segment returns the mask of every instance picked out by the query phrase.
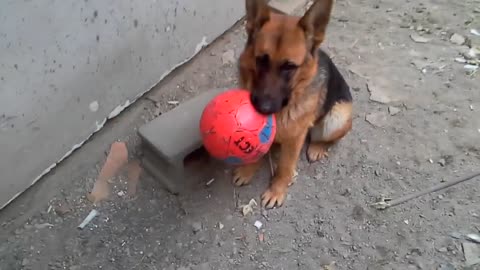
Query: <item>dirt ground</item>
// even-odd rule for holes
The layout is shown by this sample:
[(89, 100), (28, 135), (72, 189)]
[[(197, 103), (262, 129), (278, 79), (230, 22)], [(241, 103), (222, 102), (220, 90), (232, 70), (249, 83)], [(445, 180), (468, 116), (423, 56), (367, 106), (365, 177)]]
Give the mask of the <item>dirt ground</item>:
[[(215, 181), (207, 187), (208, 177), (196, 184), (196, 191), (177, 197), (167, 193), (147, 175), (142, 175), (137, 200), (127, 200), (123, 194), (125, 176), (120, 176), (110, 200), (95, 207), (84, 197), (92, 186), (111, 143), (116, 140), (126, 140), (133, 160), (139, 153), (137, 128), (157, 115), (175, 107), (167, 101), (184, 101), (211, 87), (235, 87), (237, 82), (236, 61), (246, 39), (241, 22), (117, 118), (39, 184), (0, 213), (0, 270), (23, 269), (152, 269), (181, 270), (234, 269), (370, 269), (480, 269), (480, 265), (466, 267), (463, 247), (465, 233), (480, 233), (480, 200), (479, 179), (469, 181), (446, 190), (428, 195), (384, 211), (373, 209), (370, 205), (383, 195), (395, 198), (480, 170), (480, 72), (474, 74), (454, 59), (469, 51), (469, 46), (480, 46), (480, 38), (471, 33), (471, 29), (480, 30), (480, 0), (453, 1), (443, 0), (410, 1), (382, 0), (367, 1), (337, 0), (324, 48), (331, 56), (353, 89), (355, 114), (353, 131), (332, 150), (328, 159), (315, 165), (307, 163), (303, 154), (296, 185), (290, 188), (286, 205), (278, 209), (266, 211), (256, 207), (252, 213), (244, 217), (236, 207), (253, 199), (257, 201), (268, 184), (269, 170), (265, 168), (250, 187), (234, 188), (230, 183), (230, 169), (211, 170)], [(76, 228), (94, 207), (100, 214), (82, 231)], [(465, 42), (456, 37), (450, 40), (454, 32), (466, 38)], [(263, 224), (259, 230), (253, 225), (257, 220)]]

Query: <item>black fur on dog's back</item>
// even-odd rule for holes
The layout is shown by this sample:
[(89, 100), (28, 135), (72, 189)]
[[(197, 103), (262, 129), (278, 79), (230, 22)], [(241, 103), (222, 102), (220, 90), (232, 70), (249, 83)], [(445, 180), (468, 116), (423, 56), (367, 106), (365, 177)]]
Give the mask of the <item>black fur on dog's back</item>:
[(330, 57), (323, 50), (319, 49), (318, 52), (318, 69), (316, 77), (314, 81), (319, 84), (326, 85), (327, 92), (325, 98), (323, 106), (321, 106), (321, 110), (325, 113), (329, 112), (335, 103), (342, 102), (352, 102), (352, 97), (349, 86), (345, 80), (343, 76), (337, 68)]

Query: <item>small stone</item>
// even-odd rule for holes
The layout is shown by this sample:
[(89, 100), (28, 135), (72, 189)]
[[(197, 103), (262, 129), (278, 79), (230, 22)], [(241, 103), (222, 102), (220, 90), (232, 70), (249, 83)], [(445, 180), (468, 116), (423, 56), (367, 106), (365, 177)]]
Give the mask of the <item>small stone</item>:
[(376, 176), (381, 176), (381, 172), (379, 170), (375, 170), (375, 172), (374, 172)]
[(426, 43), (430, 41), (430, 39), (422, 36), (415, 33), (414, 33), (410, 35), (410, 37), (414, 42), (419, 43)]
[(194, 222), (192, 225), (192, 229), (194, 233), (197, 233), (202, 230), (202, 224), (199, 222)]
[(448, 251), (446, 247), (442, 247), (437, 250), (442, 253), (446, 253)]
[(438, 162), (443, 168), (446, 164), (446, 160), (442, 158), (442, 160), (441, 158)]
[(389, 114), (392, 116), (393, 116), (397, 114), (401, 111), (401, 109), (393, 106), (389, 106), (388, 109)]
[(225, 65), (233, 64), (235, 61), (235, 55), (234, 50), (230, 49), (223, 53), (221, 58), (222, 60), (222, 64)]
[(22, 266), (24, 266), (24, 267), (29, 265), (30, 262), (29, 261), (27, 258), (24, 258), (22, 261)]
[(459, 34), (455, 33), (450, 37), (450, 42), (451, 42), (458, 45), (463, 45), (465, 43), (466, 39), (466, 38)]

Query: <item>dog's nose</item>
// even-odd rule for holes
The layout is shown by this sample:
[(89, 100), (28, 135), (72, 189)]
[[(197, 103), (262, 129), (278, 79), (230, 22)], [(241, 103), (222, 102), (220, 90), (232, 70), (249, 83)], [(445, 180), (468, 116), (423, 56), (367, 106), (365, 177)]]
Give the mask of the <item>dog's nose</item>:
[(273, 102), (270, 99), (266, 98), (260, 98), (260, 97), (256, 95), (252, 95), (251, 97), (251, 101), (254, 107), (259, 113), (264, 114), (271, 114), (274, 106)]
[(273, 103), (270, 101), (265, 101), (260, 103), (258, 109), (260, 113), (265, 114), (270, 114), (272, 111), (273, 107)]

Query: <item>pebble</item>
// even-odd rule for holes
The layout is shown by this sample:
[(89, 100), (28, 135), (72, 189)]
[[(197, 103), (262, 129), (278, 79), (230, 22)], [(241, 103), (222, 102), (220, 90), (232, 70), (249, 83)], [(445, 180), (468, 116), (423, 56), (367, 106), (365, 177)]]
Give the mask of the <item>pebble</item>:
[(450, 38), (450, 42), (451, 42), (458, 45), (462, 45), (464, 44), (466, 40), (463, 36), (456, 33), (454, 33)]
[(194, 233), (197, 233), (202, 230), (202, 224), (199, 222), (196, 222), (192, 223), (192, 229)]
[(442, 160), (441, 158), (438, 162), (443, 168), (446, 164), (446, 160), (442, 158)]
[(389, 114), (392, 116), (398, 114), (401, 110), (402, 109), (393, 106), (389, 106), (388, 109)]

